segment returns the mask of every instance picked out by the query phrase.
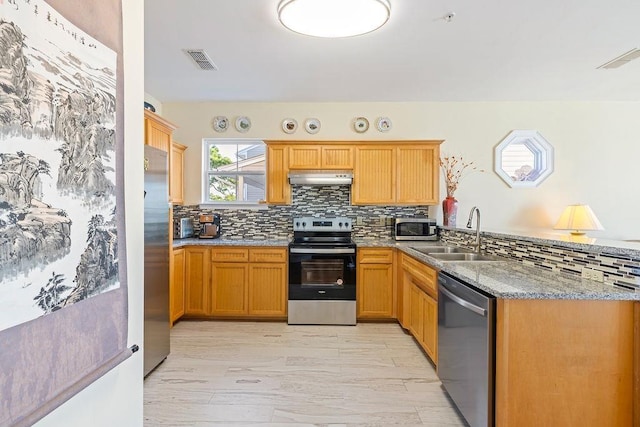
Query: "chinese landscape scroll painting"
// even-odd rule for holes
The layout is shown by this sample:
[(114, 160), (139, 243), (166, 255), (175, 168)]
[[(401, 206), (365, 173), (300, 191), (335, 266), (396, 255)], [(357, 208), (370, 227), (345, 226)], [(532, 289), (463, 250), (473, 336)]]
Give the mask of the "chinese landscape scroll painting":
[(115, 182), (116, 53), (79, 30), (42, 0), (0, 0), (0, 331), (63, 308), (79, 301), (119, 287), (117, 250)]

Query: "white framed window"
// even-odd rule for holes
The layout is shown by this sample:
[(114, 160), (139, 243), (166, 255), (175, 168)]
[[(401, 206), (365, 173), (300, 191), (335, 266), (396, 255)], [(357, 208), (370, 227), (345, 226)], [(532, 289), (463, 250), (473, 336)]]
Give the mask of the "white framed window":
[(263, 140), (237, 139), (220, 139), (204, 138), (203, 143), (203, 189), (202, 200), (203, 204), (252, 205), (264, 204), (266, 185), (266, 146)]

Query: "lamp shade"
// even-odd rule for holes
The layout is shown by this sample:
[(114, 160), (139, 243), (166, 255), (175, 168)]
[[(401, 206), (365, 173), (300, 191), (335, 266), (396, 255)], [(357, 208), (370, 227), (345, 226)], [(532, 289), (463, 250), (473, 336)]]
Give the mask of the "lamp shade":
[(282, 24), (287, 28), (295, 32), (311, 36), (335, 38), (353, 36), (367, 33), (377, 29), (386, 23), (390, 15), (390, 4), (388, 0), (281, 0), (278, 6), (278, 17)]
[(576, 204), (578, 205), (570, 205), (565, 208), (553, 229), (571, 230), (571, 235), (585, 235), (584, 230), (602, 230), (604, 229), (592, 210), (588, 205)]

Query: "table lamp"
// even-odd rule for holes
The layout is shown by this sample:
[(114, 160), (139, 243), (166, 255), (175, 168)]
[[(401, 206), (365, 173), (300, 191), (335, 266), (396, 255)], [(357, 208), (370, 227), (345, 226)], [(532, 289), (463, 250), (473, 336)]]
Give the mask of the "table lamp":
[(570, 205), (565, 208), (556, 224), (553, 228), (563, 230), (571, 230), (571, 235), (576, 236), (584, 236), (586, 230), (604, 230), (604, 229), (592, 210), (588, 205), (577, 204), (575, 205)]

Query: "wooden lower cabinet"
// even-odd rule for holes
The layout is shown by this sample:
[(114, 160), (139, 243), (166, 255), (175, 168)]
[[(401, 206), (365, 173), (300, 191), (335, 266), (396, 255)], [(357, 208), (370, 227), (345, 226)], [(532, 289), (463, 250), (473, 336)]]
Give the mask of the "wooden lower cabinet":
[(398, 255), (399, 271), (398, 277), (399, 299), (398, 317), (401, 325), (411, 333), (433, 362), (437, 365), (437, 348), (438, 342), (437, 338), (438, 320), (437, 285), (437, 270), (436, 270), (405, 254)]
[(287, 312), (287, 264), (279, 263), (250, 263), (249, 268), (248, 293), (248, 314), (258, 316), (285, 316)]
[(511, 300), (497, 299), (496, 349), (496, 427), (561, 426), (634, 426), (634, 406), (637, 415), (638, 396), (634, 394), (633, 374), (634, 368), (634, 318), (633, 301), (559, 300)]
[(246, 314), (248, 305), (247, 291), (248, 273), (248, 265), (245, 263), (211, 263), (211, 281), (212, 285), (211, 302), (211, 314), (215, 316), (236, 316)]
[(409, 299), (410, 303), (409, 316), (409, 330), (418, 341), (421, 343), (424, 331), (424, 317), (423, 313), (424, 299), (422, 290), (416, 285), (412, 284), (409, 289)]
[(395, 306), (393, 264), (393, 249), (381, 248), (360, 248), (358, 252), (357, 285), (356, 289), (357, 295), (357, 318), (362, 319), (395, 319)]
[(423, 293), (423, 301), (422, 305), (423, 319), (423, 328), (422, 341), (423, 347), (434, 363), (437, 363), (438, 358), (437, 345), (438, 319), (438, 302), (433, 298), (428, 295)]
[(187, 247), (185, 250), (185, 315), (202, 316), (207, 316), (210, 312), (209, 304), (210, 284), (210, 260), (209, 249), (205, 247)]
[(185, 249), (181, 248), (172, 250), (172, 263), (173, 261), (172, 274), (170, 284), (170, 321), (172, 325), (185, 314), (185, 262), (186, 260)]
[(438, 318), (437, 320), (438, 305), (437, 301), (429, 295), (424, 292), (419, 286), (412, 284), (410, 288), (410, 299), (409, 330), (434, 363), (437, 364), (437, 338)]
[(210, 315), (214, 317), (255, 318), (285, 318), (287, 313), (287, 248), (252, 248), (230, 247), (213, 247), (211, 251), (211, 284)]

